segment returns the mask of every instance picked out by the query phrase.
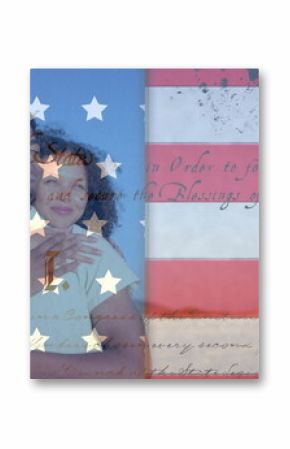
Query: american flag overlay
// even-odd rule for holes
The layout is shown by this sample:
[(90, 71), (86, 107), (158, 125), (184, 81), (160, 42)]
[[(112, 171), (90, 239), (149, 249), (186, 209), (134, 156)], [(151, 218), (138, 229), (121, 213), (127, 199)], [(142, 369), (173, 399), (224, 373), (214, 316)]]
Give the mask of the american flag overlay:
[(171, 69), (147, 70), (147, 166), (147, 243), (146, 247), (147, 285), (146, 317), (151, 353), (151, 377), (160, 379), (185, 378), (235, 378), (250, 379), (258, 377), (258, 268), (259, 219), (258, 176), (259, 105), (258, 70)]
[(256, 69), (32, 69), (31, 74), (30, 126), (31, 191), (30, 212), (31, 247), (31, 327), (30, 334), (31, 378), (96, 378), (195, 379), (257, 379), (259, 375), (259, 319), (258, 296), (259, 222), (258, 173), (259, 117), (259, 75)]

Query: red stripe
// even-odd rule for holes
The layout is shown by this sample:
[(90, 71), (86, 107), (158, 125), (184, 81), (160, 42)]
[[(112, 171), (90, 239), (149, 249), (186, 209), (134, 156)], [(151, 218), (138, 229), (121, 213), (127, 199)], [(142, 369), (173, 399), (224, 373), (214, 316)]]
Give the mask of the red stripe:
[(258, 260), (165, 260), (151, 260), (147, 260), (147, 298), (145, 306), (147, 317), (154, 317), (171, 316), (178, 317), (258, 317)]
[(257, 69), (190, 69), (148, 69), (146, 72), (146, 82), (147, 86), (200, 86), (204, 84), (210, 86), (256, 86), (259, 84), (258, 71)]
[(147, 379), (163, 379), (161, 380), (168, 379), (166, 380), (178, 379), (182, 380), (187, 379), (213, 379), (211, 380), (222, 379), (226, 380), (233, 379), (259, 379), (259, 373), (254, 373), (256, 374), (242, 375), (191, 375), (187, 376), (183, 375), (147, 375), (144, 377)]
[(173, 144), (167, 145), (152, 144), (147, 146), (147, 182), (146, 197), (149, 202), (163, 202), (167, 201), (196, 202), (221, 202), (225, 201), (238, 202), (256, 202), (258, 198), (258, 156), (259, 146), (254, 144), (224, 145)]

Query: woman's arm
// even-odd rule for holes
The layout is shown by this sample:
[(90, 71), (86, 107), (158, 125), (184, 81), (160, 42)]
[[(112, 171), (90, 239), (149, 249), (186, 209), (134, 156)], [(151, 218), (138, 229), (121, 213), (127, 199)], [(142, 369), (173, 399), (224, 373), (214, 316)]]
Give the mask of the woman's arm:
[(91, 317), (93, 325), (96, 329), (98, 334), (103, 337), (107, 337), (103, 344), (103, 352), (94, 352), (83, 354), (69, 354), (43, 353), (39, 351), (31, 351), (31, 378), (122, 378), (144, 378), (144, 339), (140, 338), (144, 336), (144, 324), (142, 319), (135, 307), (126, 288), (107, 299), (93, 310)]

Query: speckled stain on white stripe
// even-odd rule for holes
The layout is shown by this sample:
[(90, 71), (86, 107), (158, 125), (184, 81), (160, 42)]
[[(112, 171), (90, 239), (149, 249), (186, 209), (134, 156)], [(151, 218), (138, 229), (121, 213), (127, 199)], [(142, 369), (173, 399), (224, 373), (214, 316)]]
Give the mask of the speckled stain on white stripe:
[(147, 88), (146, 102), (147, 130), (147, 141), (153, 143), (195, 142), (230, 143), (257, 143), (259, 139), (259, 87), (208, 87), (153, 87)]
[(153, 374), (183, 374), (187, 375), (210, 374), (249, 374), (258, 373), (259, 369), (258, 341), (259, 337), (259, 320), (254, 318), (246, 319), (231, 319), (227, 318), (221, 319), (194, 319), (190, 318), (174, 319), (159, 318), (157, 319), (147, 319), (146, 324)]

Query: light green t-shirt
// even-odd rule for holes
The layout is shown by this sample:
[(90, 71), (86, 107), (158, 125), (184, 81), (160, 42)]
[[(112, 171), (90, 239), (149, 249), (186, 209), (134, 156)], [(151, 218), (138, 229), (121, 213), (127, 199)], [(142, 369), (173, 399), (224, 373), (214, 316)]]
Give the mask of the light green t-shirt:
[[(46, 352), (62, 353), (66, 354), (73, 353), (87, 353), (87, 342), (81, 337), (90, 335), (92, 331), (90, 312), (99, 304), (115, 294), (110, 291), (102, 292), (102, 286), (96, 279), (103, 278), (109, 270), (113, 277), (120, 279), (116, 286), (117, 292), (128, 286), (134, 287), (139, 280), (137, 276), (131, 271), (125, 261), (104, 237), (97, 235), (98, 239), (96, 247), (102, 251), (102, 255), (96, 256), (89, 254), (89, 257), (94, 258), (95, 264), (81, 263), (75, 272), (66, 273), (60, 277), (64, 280), (58, 286), (59, 295), (50, 291), (44, 294), (42, 290), (31, 297), (31, 336), (37, 328), (41, 335), (49, 337), (44, 344)], [(71, 232), (86, 234), (86, 230), (75, 224)]]

